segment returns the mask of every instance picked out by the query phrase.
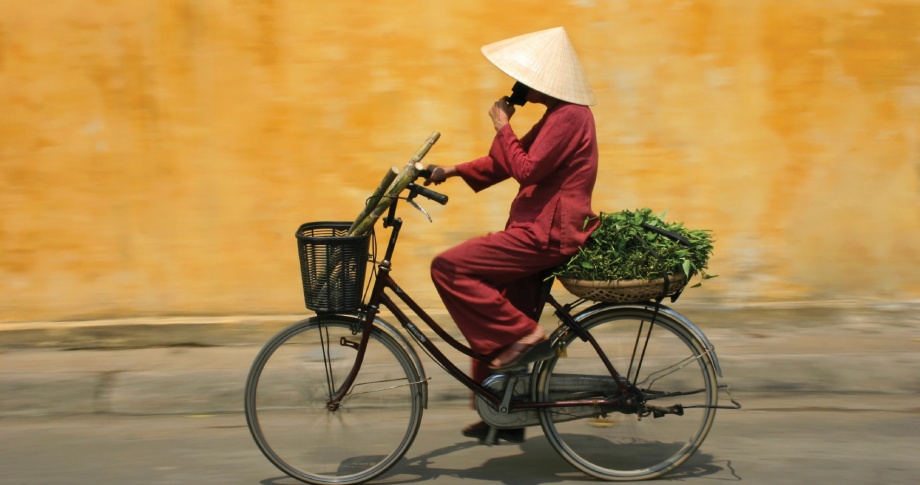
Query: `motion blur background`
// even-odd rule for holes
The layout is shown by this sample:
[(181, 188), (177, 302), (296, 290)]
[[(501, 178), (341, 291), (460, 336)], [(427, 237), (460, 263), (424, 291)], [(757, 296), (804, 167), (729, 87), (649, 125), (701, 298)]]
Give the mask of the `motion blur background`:
[[(403, 165), (434, 130), (443, 134), (424, 162), (454, 164), (485, 154), (494, 133), (486, 109), (514, 83), (480, 55), (482, 44), (562, 24), (579, 54), (595, 93), (601, 167), (594, 198), (595, 212), (649, 207), (693, 228), (713, 230), (718, 242), (709, 272), (720, 276), (686, 292), (683, 299), (718, 304), (857, 300), (876, 302), (918, 301), (920, 294), (920, 4), (915, 0), (646, 0), (496, 1), (129, 0), (0, 0), (0, 319), (1, 323), (160, 315), (286, 314), (304, 311), (294, 235), (299, 223), (317, 220), (352, 220), (388, 168)], [(394, 274), (423, 305), (440, 305), (427, 273), (431, 256), (463, 239), (502, 228), (516, 186), (511, 181), (476, 195), (458, 180), (439, 187), (452, 198), (447, 207), (425, 204), (435, 223), (408, 209)], [(511, 123), (520, 136), (541, 116), (541, 105), (520, 108)]]

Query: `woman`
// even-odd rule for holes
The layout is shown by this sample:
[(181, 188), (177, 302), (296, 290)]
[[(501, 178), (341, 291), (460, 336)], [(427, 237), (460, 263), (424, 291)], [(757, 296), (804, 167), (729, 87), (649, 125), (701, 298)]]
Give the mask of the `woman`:
[[(535, 309), (543, 272), (565, 262), (583, 245), (596, 225), (585, 223), (596, 215), (591, 210), (591, 198), (597, 175), (598, 153), (594, 118), (588, 106), (594, 104), (594, 99), (573, 49), (563, 28), (559, 27), (517, 37), (485, 46), (481, 50), (490, 61), (517, 81), (530, 88), (525, 101), (546, 106), (544, 116), (519, 140), (510, 123), (515, 110), (506, 97), (496, 102), (488, 112), (496, 132), (488, 155), (453, 167), (431, 167), (432, 174), (425, 184), (438, 184), (459, 175), (476, 193), (511, 177), (520, 184), (519, 192), (512, 202), (505, 230), (472, 239), (442, 253), (433, 260), (431, 269), (432, 279), (448, 311), (474, 351), (491, 358), (489, 362), (473, 359), (472, 377), (480, 383), (496, 371), (525, 364), (537, 357), (527, 352), (544, 339), (547, 333), (538, 324)], [(484, 439), (490, 427), (480, 422), (464, 429), (464, 435)], [(523, 440), (523, 430), (499, 430), (499, 438), (519, 442)]]

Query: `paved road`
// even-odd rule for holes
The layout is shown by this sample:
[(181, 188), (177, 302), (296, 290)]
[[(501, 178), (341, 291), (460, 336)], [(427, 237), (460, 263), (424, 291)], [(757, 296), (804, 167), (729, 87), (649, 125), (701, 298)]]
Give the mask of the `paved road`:
[[(0, 325), (0, 484), (294, 484), (262, 457), (249, 436), (241, 412), (244, 377), (262, 341), (293, 318), (226, 317), (211, 319), (140, 319), (128, 321)], [(849, 306), (835, 303), (822, 308), (800, 306), (712, 308), (683, 305), (679, 309), (699, 325), (714, 344), (724, 371), (722, 382), (730, 384), (745, 407), (738, 411), (720, 411), (714, 428), (699, 454), (664, 481), (706, 484), (737, 481), (753, 484), (912, 484), (920, 481), (920, 415), (920, 306), (916, 303)], [(403, 461), (381, 483), (521, 483), (595, 483), (576, 472), (555, 454), (536, 429), (522, 446), (481, 447), (459, 436), (458, 428), (476, 418), (465, 406), (468, 393), (425, 358), (424, 365), (434, 379), (430, 385), (431, 409), (427, 411), (419, 437)]]
[[(720, 411), (712, 432), (699, 453), (670, 476), (650, 483), (674, 482), (692, 484), (744, 483), (753, 484), (915, 484), (920, 476), (920, 403), (914, 396), (888, 397), (832, 396), (756, 396), (740, 394), (746, 408), (736, 411)], [(259, 452), (250, 437), (241, 414), (212, 415), (122, 416), (98, 415), (2, 419), (0, 484), (159, 484), (283, 485), (299, 483), (276, 470)], [(551, 450), (538, 428), (529, 430), (528, 439), (521, 445), (482, 446), (458, 435), (459, 424), (474, 419), (469, 409), (453, 406), (435, 406), (426, 413), (421, 433), (403, 461), (376, 483), (467, 484), (578, 484), (597, 483), (574, 470)]]

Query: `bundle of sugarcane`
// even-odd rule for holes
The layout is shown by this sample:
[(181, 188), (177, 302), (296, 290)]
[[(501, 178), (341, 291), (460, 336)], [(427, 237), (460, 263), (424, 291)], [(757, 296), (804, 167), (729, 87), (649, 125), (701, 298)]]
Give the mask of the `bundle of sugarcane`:
[[(420, 162), (440, 136), (439, 132), (434, 132), (400, 171), (395, 166), (388, 170), (375, 190), (367, 200), (363, 209), (343, 236), (354, 237), (356, 244), (363, 248), (376, 222), (408, 185), (416, 180), (424, 167)], [(312, 295), (334, 295), (338, 297), (346, 293), (354, 293), (355, 286), (359, 289), (363, 286), (363, 267), (366, 263), (366, 253), (362, 255), (348, 254), (355, 251), (355, 246), (343, 245), (329, 245), (326, 249), (324, 270), (317, 278), (304, 280), (304, 285), (311, 285), (304, 290)], [(351, 281), (352, 278), (360, 278), (362, 281)], [(336, 309), (351, 307), (342, 305)], [(361, 295), (355, 295), (359, 301)]]
[(420, 162), (440, 136), (440, 132), (434, 132), (419, 149), (416, 153), (400, 171), (394, 166), (388, 171), (375, 191), (367, 200), (365, 207), (356, 219), (349, 230), (349, 235), (363, 235), (373, 228), (380, 216), (389, 208), (393, 201), (407, 186), (418, 178), (419, 173), (424, 167)]

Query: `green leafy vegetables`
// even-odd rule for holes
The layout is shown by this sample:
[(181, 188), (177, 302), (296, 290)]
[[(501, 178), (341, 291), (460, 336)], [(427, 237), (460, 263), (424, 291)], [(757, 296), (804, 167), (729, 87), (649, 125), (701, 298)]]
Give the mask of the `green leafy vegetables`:
[[(616, 213), (600, 213), (600, 224), (587, 241), (586, 245), (565, 264), (557, 269), (554, 275), (558, 277), (594, 281), (632, 280), (647, 280), (660, 278), (665, 275), (683, 274), (689, 281), (695, 274), (701, 274), (704, 280), (716, 276), (705, 273), (713, 248), (713, 238), (710, 230), (693, 230), (685, 228), (682, 223), (668, 223), (663, 220), (664, 214), (657, 216), (648, 208), (631, 211), (626, 210)], [(658, 228), (675, 234), (683, 243), (653, 229)]]

